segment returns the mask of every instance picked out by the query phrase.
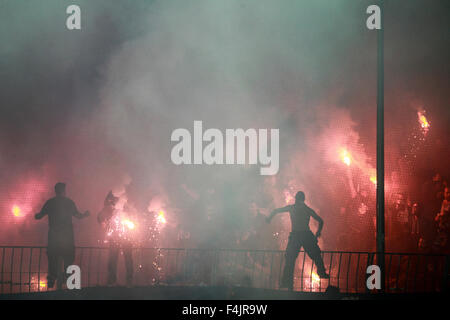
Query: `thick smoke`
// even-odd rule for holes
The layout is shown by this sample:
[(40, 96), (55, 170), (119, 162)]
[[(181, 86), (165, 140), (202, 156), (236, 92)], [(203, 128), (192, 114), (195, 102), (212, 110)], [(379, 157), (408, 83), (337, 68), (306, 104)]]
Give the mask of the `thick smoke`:
[[(371, 1), (323, 1), (139, 1), (113, 6), (107, 1), (78, 1), (83, 14), (82, 31), (69, 31), (64, 28), (66, 2), (57, 0), (40, 7), (24, 2), (2, 2), (0, 29), (2, 86), (0, 96), (2, 112), (1, 125), (1, 230), (6, 231), (0, 239), (6, 243), (45, 243), (45, 223), (33, 221), (32, 216), (51, 195), (54, 182), (66, 181), (69, 193), (82, 211), (88, 209), (96, 216), (108, 191), (113, 190), (140, 214), (163, 209), (167, 216), (163, 245), (176, 246), (177, 233), (181, 230), (190, 232), (193, 246), (212, 245), (233, 248), (254, 225), (257, 211), (266, 214), (275, 207), (291, 203), (296, 190), (305, 190), (309, 204), (325, 219), (324, 247), (333, 248), (333, 239), (340, 230), (332, 225), (348, 198), (352, 200), (361, 189), (367, 190), (372, 198), (375, 187), (369, 180), (375, 166), (376, 35), (365, 28), (365, 10)], [(448, 118), (448, 111), (444, 111), (445, 86), (435, 79), (436, 86), (425, 83), (422, 91), (415, 90), (422, 84), (421, 75), (430, 75), (424, 66), (415, 73), (411, 70), (422, 57), (424, 62), (434, 47), (441, 46), (439, 39), (427, 37), (445, 21), (435, 20), (435, 25), (412, 41), (394, 21), (408, 21), (410, 14), (417, 15), (424, 4), (419, 4), (405, 12), (387, 4), (398, 16), (386, 16), (386, 24), (391, 20), (392, 33), (386, 32), (386, 88), (387, 124), (392, 130), (391, 144), (402, 144), (402, 135), (397, 131), (416, 125), (415, 114), (419, 107)], [(259, 176), (259, 166), (201, 166), (195, 165), (175, 166), (170, 159), (170, 133), (179, 127), (193, 131), (193, 120), (202, 120), (205, 128), (280, 128), (280, 171), (275, 177)], [(75, 224), (77, 244), (95, 244), (104, 236), (92, 217)], [(289, 227), (286, 215), (264, 232), (272, 247), (283, 246)], [(351, 170), (342, 164), (338, 151), (343, 147), (350, 149), (357, 167)], [(11, 216), (12, 205), (20, 205), (23, 217)], [(390, 73), (390, 65), (399, 73)], [(373, 209), (367, 217), (370, 225)], [(448, 53), (448, 45), (440, 50)]]

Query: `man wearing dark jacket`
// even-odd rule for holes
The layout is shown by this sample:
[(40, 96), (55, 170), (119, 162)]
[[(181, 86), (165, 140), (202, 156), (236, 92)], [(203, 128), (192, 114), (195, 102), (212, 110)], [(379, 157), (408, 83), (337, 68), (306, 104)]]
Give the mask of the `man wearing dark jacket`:
[[(72, 216), (80, 219), (89, 216), (89, 210), (83, 214), (79, 212), (74, 202), (66, 196), (65, 187), (64, 183), (59, 182), (55, 186), (55, 190), (56, 196), (48, 200), (44, 205), (40, 212), (35, 215), (35, 219), (41, 219), (47, 215), (49, 224), (47, 253), (48, 257), (48, 271), (47, 284), (49, 288), (53, 288), (55, 281), (59, 276), (60, 261), (63, 261), (65, 271), (69, 265), (73, 264), (75, 253), (74, 237), (72, 221)], [(63, 284), (58, 283), (59, 286)]]

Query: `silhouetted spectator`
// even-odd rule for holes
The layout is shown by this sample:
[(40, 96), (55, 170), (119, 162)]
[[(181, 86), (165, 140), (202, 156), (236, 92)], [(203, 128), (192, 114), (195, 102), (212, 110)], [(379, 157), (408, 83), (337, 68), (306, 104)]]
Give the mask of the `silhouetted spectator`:
[(425, 206), (424, 209), (427, 213), (428, 211), (431, 216), (434, 216), (440, 211), (442, 202), (444, 199), (444, 190), (447, 184), (439, 173), (436, 173), (433, 178), (425, 183), (422, 188), (422, 196), (423, 200), (422, 201)]
[[(106, 227), (108, 236), (109, 247), (108, 262), (108, 275), (107, 284), (110, 286), (115, 285), (117, 281), (117, 270), (118, 256), (120, 251), (124, 253), (126, 272), (126, 280), (127, 286), (131, 286), (133, 279), (133, 269), (132, 248), (132, 244), (126, 235), (128, 225), (122, 221), (115, 206), (120, 198), (114, 196), (111, 191), (110, 191), (104, 201), (104, 208), (98, 213), (97, 220), (99, 223)], [(128, 224), (133, 223), (127, 220)]]
[(439, 214), (436, 215), (435, 220), (437, 224), (437, 236), (434, 244), (435, 250), (441, 253), (449, 253), (450, 249), (450, 238), (449, 240), (450, 232), (450, 192), (449, 188), (445, 188), (444, 197)]
[[(316, 264), (319, 277), (324, 278), (330, 278), (326, 273), (323, 261), (321, 255), (321, 251), (318, 245), (318, 237), (320, 237), (323, 226), (323, 220), (309, 207), (304, 203), (305, 199), (305, 195), (302, 191), (298, 191), (295, 197), (295, 204), (286, 206), (285, 207), (273, 210), (271, 214), (266, 220), (269, 224), (271, 220), (276, 214), (283, 212), (289, 212), (291, 221), (292, 229), (289, 238), (285, 256), (285, 265), (282, 279), (280, 287), (283, 288), (293, 289), (293, 277), (295, 262), (302, 246), (308, 255), (314, 262)], [(314, 236), (309, 227), (310, 216), (319, 222), (319, 226), (315, 236)]]
[(54, 186), (56, 196), (48, 200), (44, 205), (40, 212), (35, 215), (35, 219), (41, 219), (47, 215), (49, 224), (47, 253), (48, 257), (48, 269), (47, 286), (51, 289), (58, 278), (58, 287), (62, 287), (62, 275), (66, 274), (59, 271), (61, 259), (63, 262), (65, 271), (69, 265), (73, 264), (75, 253), (74, 237), (72, 221), (72, 216), (80, 219), (89, 216), (89, 210), (82, 214), (79, 212), (74, 202), (66, 196), (66, 184), (59, 182)]
[(406, 199), (404, 194), (398, 193), (395, 200), (394, 204), (388, 208), (388, 212), (386, 224), (386, 233), (388, 237), (386, 242), (387, 246), (387, 250), (393, 252), (407, 252), (410, 246), (409, 243), (411, 241), (410, 237), (411, 227), (410, 214)]

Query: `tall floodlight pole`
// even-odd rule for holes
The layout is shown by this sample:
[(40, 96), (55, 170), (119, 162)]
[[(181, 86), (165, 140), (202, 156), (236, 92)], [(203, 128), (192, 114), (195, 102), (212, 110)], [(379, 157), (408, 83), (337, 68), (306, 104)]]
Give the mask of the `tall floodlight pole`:
[(376, 206), (377, 210), (376, 215), (376, 239), (377, 263), (380, 268), (381, 274), (381, 289), (384, 293), (385, 285), (385, 214), (384, 216), (385, 208), (384, 179), (384, 11), (383, 0), (379, 0), (381, 28), (377, 30), (377, 156), (377, 173), (376, 196)]

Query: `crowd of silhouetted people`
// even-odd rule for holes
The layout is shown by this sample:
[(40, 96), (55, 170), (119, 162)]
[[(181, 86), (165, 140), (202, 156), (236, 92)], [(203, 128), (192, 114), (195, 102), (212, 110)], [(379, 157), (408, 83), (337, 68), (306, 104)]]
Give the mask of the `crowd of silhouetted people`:
[[(386, 252), (407, 253), (412, 252), (450, 254), (450, 243), (449, 239), (450, 229), (450, 190), (447, 183), (440, 174), (436, 174), (423, 184), (416, 201), (411, 201), (411, 197), (402, 193), (396, 193), (390, 194), (391, 198), (387, 201), (385, 213), (386, 230)], [(75, 248), (72, 221), (72, 217), (83, 218), (90, 216), (88, 210), (84, 213), (79, 212), (74, 202), (66, 196), (64, 183), (56, 183), (55, 188), (56, 196), (46, 202), (42, 209), (35, 217), (39, 219), (48, 216), (49, 227), (48, 242), (48, 260), (49, 264), (48, 285), (52, 288), (58, 276), (59, 265), (62, 261), (65, 267), (73, 263)], [(292, 228), (286, 250), (286, 262), (282, 286), (292, 289), (293, 283), (293, 270), (299, 250), (303, 247), (317, 266), (318, 273), (321, 278), (328, 278), (324, 267), (318, 242), (323, 226), (323, 220), (309, 207), (304, 203), (305, 197), (304, 192), (298, 192), (295, 198), (295, 203), (275, 210), (267, 219), (268, 223), (275, 214), (283, 212), (289, 212)], [(351, 216), (351, 220), (346, 220), (346, 233), (359, 241), (370, 238), (370, 233), (375, 234), (372, 228), (367, 228), (376, 220), (368, 219), (370, 213), (374, 211), (369, 205), (365, 205), (367, 196), (362, 191), (360, 197), (351, 200), (359, 205), (341, 215), (347, 217)], [(127, 285), (132, 283), (133, 272), (131, 250), (131, 243), (118, 234), (119, 238), (110, 237), (110, 244), (108, 267), (108, 284), (115, 284), (118, 255), (120, 250), (124, 251), (127, 269)], [(98, 222), (103, 224), (107, 222), (114, 223), (115, 202), (119, 199), (110, 192), (105, 200), (105, 206), (98, 215)], [(259, 247), (264, 246), (262, 238), (267, 238), (267, 233), (261, 223), (257, 223), (263, 216), (258, 213), (255, 219), (255, 223), (258, 227), (254, 237)], [(317, 221), (319, 225), (315, 235), (309, 228), (310, 216)], [(364, 217), (359, 224), (357, 216)], [(273, 237), (268, 237), (269, 241), (274, 242)], [(335, 241), (340, 244), (339, 236)]]
[(408, 196), (402, 193), (393, 194), (394, 198), (392, 202), (386, 206), (386, 247), (388, 251), (395, 252), (449, 253), (450, 251), (450, 243), (449, 239), (450, 227), (450, 216), (449, 212), (450, 204), (450, 192), (448, 184), (438, 172), (432, 178), (427, 181), (421, 186), (419, 194), (416, 201), (411, 201)]

